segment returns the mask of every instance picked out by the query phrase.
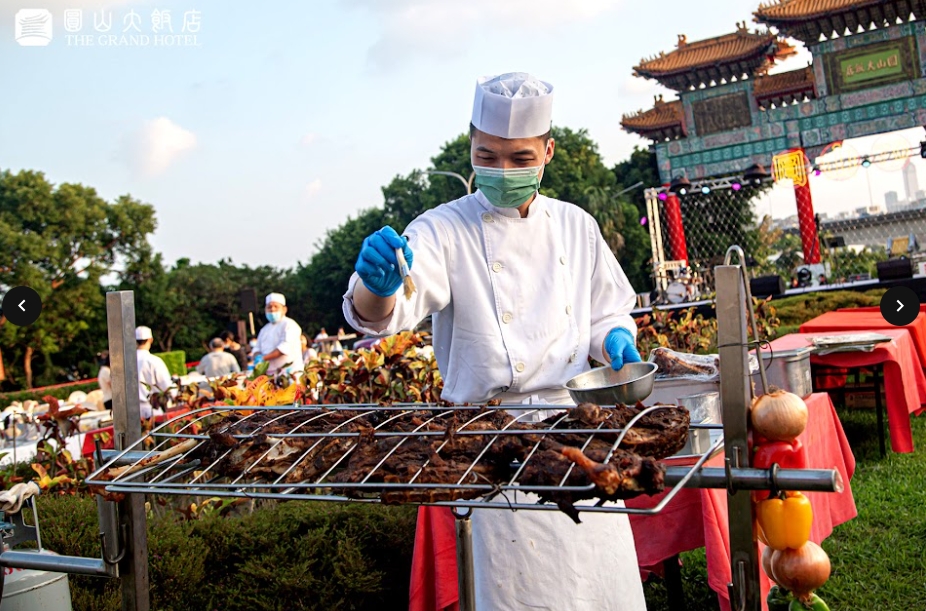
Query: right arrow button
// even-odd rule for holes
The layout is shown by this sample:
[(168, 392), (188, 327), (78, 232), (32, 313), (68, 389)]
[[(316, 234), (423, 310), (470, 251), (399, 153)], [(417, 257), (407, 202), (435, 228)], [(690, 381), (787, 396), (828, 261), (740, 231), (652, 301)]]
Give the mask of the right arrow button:
[(883, 296), (880, 305), (881, 314), (888, 323), (897, 326), (904, 326), (913, 322), (920, 314), (920, 303), (917, 293), (908, 287), (898, 286), (889, 289)]

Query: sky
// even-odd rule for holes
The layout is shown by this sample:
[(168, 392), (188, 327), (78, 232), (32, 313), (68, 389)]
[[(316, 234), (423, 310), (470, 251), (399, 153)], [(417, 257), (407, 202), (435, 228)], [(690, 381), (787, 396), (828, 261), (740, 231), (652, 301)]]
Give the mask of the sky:
[[(0, 63), (4, 76), (0, 101), (0, 168), (40, 170), (54, 183), (77, 182), (94, 187), (109, 201), (125, 193), (155, 206), (159, 226), (151, 242), (170, 262), (182, 257), (211, 263), (226, 257), (237, 263), (290, 267), (310, 259), (323, 235), (363, 209), (382, 205), (381, 188), (394, 177), (426, 166), (442, 145), (467, 129), (476, 78), (511, 71), (532, 72), (555, 86), (554, 124), (589, 131), (609, 167), (648, 142), (620, 129), (621, 115), (651, 106), (655, 94), (674, 95), (656, 84), (631, 75), (641, 57), (672, 49), (683, 32), (691, 42), (733, 31), (738, 21), (750, 20), (757, 1), (701, 0), (694, 11), (689, 1), (563, 0), (311, 0), (262, 3), (233, 0), (0, 0)], [(811, 180), (817, 211), (830, 212), (883, 202), (884, 191), (904, 192), (900, 169), (896, 164), (838, 177), (825, 175)], [(44, 46), (22, 46), (16, 42), (16, 13), (22, 9), (48, 9), (53, 21), (52, 39)], [(860, 154), (894, 145), (915, 146), (923, 137), (922, 129), (851, 142)], [(795, 213), (791, 188), (778, 187), (756, 205), (759, 213), (781, 218)], [(810, 60), (806, 50), (777, 69), (800, 68)], [(926, 186), (925, 159), (913, 160)]]

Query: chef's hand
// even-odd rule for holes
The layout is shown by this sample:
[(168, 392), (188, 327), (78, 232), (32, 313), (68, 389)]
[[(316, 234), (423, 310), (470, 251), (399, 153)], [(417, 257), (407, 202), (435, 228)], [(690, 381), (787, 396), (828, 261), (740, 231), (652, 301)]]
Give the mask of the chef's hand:
[(395, 230), (390, 227), (386, 226), (367, 237), (364, 241), (357, 261), (355, 266), (355, 270), (369, 291), (380, 297), (388, 297), (396, 293), (402, 285), (402, 279), (399, 273), (395, 250), (401, 247), (410, 270), (413, 263), (413, 255), (406, 238), (399, 236)]
[(625, 363), (641, 362), (641, 357), (635, 346), (635, 338), (630, 331), (621, 327), (619, 327), (611, 330), (604, 340), (604, 350), (610, 359), (611, 363), (611, 367), (615, 370), (621, 369)]

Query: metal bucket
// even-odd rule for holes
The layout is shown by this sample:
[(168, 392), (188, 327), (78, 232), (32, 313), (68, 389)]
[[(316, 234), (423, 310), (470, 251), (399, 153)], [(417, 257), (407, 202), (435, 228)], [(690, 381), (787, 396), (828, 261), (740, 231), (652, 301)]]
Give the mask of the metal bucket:
[[(0, 604), (0, 611), (72, 611), (71, 599), (67, 574), (48, 571), (3, 567), (4, 574), (3, 595)], [(53, 552), (43, 551), (35, 553), (54, 555)]]
[[(764, 365), (766, 369), (766, 377), (770, 385), (777, 387), (805, 398), (813, 392), (810, 359), (812, 348), (806, 347), (797, 349), (776, 351), (772, 354), (766, 351), (762, 353)], [(760, 375), (756, 373), (752, 377), (756, 387), (757, 394), (761, 393)]]
[(688, 379), (669, 379), (655, 381), (653, 390), (646, 402), (647, 406), (658, 403), (671, 404), (678, 404), (681, 397), (690, 396), (703, 393), (715, 392), (719, 393), (720, 384), (718, 379), (703, 381)]
[[(717, 424), (722, 423), (722, 410), (720, 406), (720, 399), (719, 392), (713, 391), (678, 397), (678, 405), (685, 407), (690, 413), (692, 423), (699, 424)], [(677, 455), (696, 455), (705, 453), (723, 432), (719, 430), (697, 429), (690, 429), (686, 445)]]

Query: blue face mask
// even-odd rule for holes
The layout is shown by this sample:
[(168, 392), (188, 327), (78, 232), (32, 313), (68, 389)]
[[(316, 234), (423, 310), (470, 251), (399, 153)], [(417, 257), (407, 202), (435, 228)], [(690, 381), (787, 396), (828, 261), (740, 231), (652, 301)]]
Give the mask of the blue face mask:
[(279, 322), (282, 318), (282, 312), (265, 312), (265, 316), (267, 320), (271, 323), (275, 323)]

